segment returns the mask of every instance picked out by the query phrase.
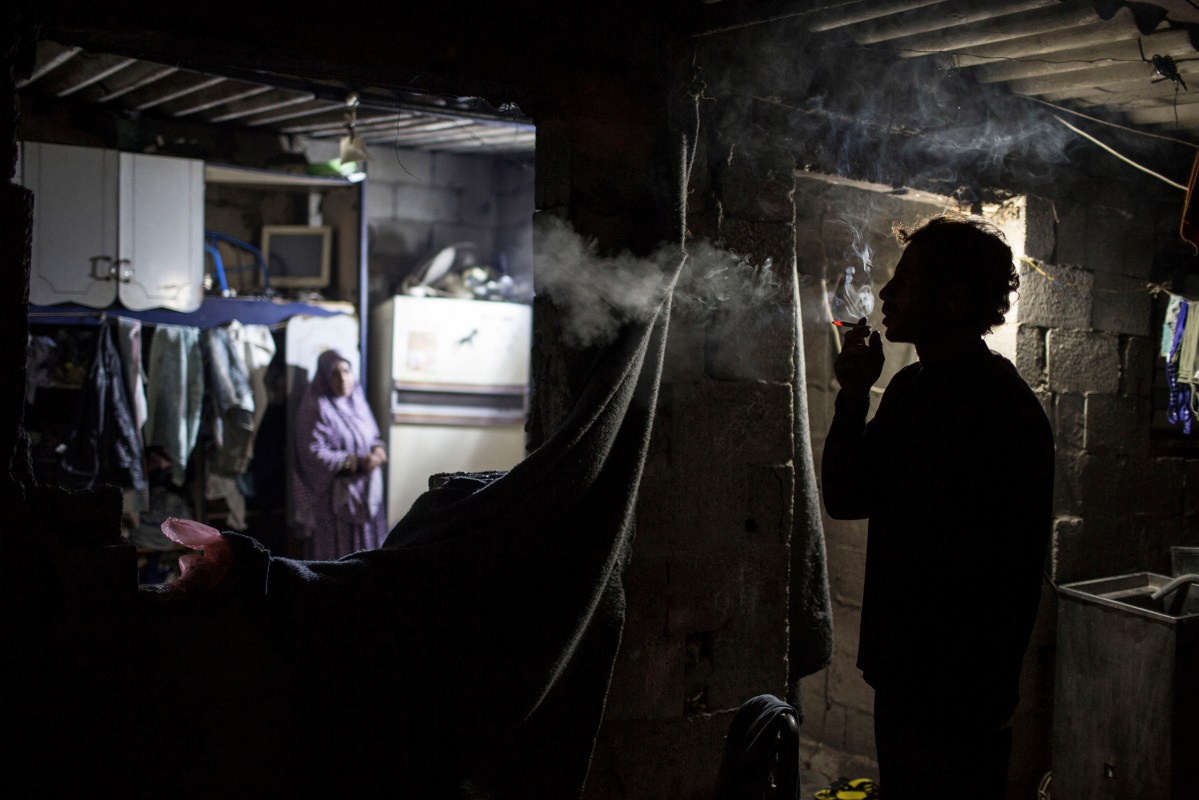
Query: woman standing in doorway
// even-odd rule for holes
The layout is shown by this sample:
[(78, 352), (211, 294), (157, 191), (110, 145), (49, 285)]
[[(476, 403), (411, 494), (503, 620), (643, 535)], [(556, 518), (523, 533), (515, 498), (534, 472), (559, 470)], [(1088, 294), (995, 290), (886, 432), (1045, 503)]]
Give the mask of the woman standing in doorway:
[(377, 426), (348, 359), (338, 351), (328, 350), (319, 357), (314, 381), (308, 386), (296, 418), (295, 441), (294, 502), (298, 536), (303, 542), (303, 558), (313, 560), (332, 560), (353, 552), (378, 548), (387, 534), (386, 512), (383, 500), (383, 476), (381, 468), (388, 458)]

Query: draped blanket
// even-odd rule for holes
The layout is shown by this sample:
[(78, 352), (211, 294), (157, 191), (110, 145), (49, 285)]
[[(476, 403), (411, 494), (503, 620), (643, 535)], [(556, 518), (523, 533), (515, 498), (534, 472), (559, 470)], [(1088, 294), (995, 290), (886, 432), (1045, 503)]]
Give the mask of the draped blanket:
[(139, 729), (132, 739), (184, 757), (171, 770), (193, 797), (235, 786), (260, 796), (471, 797), (567, 799), (581, 795), (621, 635), (625, 606), (622, 577), (633, 537), (633, 512), (656, 400), (668, 312), (666, 301), (651, 322), (629, 326), (599, 358), (573, 411), (555, 434), (508, 473), (446, 475), (440, 487), (421, 496), (380, 548), (332, 561), (301, 561), (273, 557), (249, 538), (226, 532), (237, 562), (214, 595), (153, 604), (156, 674), (171, 676), (161, 690), (175, 694), (180, 724), (149, 738)]

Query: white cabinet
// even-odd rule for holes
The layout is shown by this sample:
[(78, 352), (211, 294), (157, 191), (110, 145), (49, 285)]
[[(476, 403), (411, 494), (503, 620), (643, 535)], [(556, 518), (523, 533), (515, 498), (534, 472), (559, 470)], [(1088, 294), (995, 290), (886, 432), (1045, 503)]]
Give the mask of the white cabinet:
[(199, 160), (117, 152), (103, 149), (26, 142), (22, 144), (21, 180), (34, 194), (30, 303), (41, 305), (71, 302), (97, 308), (109, 307), (118, 297), (125, 307), (135, 310), (159, 307), (193, 312), (202, 302), (204, 259), (204, 168)]

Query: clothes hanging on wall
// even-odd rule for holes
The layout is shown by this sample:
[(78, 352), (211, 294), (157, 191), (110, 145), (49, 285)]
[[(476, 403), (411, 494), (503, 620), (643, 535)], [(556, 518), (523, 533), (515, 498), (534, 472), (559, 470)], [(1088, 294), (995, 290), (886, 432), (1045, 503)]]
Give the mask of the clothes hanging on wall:
[(203, 355), (210, 401), (211, 469), (220, 475), (237, 475), (245, 472), (249, 464), (254, 430), (255, 406), (249, 371), (246, 365), (243, 348), (234, 342), (227, 328), (213, 328), (202, 332)]
[(56, 343), (51, 337), (30, 335), (28, 339), (26, 361), (26, 403), (35, 403), (37, 388), (52, 385), (58, 360)]
[[(1174, 323), (1170, 350), (1166, 360), (1166, 376), (1169, 394), (1167, 416), (1168, 422), (1180, 426), (1185, 434), (1189, 435), (1198, 429), (1195, 422), (1199, 417), (1199, 398), (1195, 389), (1199, 381), (1199, 316), (1195, 312), (1195, 304), (1180, 298), (1179, 309)], [(1171, 320), (1167, 314), (1167, 325)]]
[(196, 442), (200, 428), (204, 382), (199, 330), (195, 328), (159, 324), (152, 339), (148, 375), (148, 416), (144, 431), (146, 447), (160, 447), (172, 462), (172, 482), (181, 487), (185, 481), (187, 463)]
[(89, 489), (104, 483), (144, 491), (146, 487), (141, 439), (137, 433), (126, 389), (125, 372), (114, 332), (115, 324), (111, 321), (99, 327), (96, 353), (78, 400), (76, 422), (62, 459), (62, 468), (65, 479), (73, 488)]
[(124, 371), (133, 420), (139, 437), (141, 437), (148, 414), (148, 409), (145, 388), (145, 373), (143, 367), (143, 327), (141, 321), (122, 318), (117, 319), (117, 339)]

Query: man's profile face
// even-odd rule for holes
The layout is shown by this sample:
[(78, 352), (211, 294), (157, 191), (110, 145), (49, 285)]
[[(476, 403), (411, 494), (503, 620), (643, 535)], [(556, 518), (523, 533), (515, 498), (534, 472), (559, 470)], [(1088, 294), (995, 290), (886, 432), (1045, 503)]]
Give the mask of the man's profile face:
[(883, 321), (888, 339), (893, 342), (904, 342), (919, 344), (934, 334), (946, 311), (942, 306), (938, 287), (922, 248), (917, 244), (909, 244), (904, 251), (892, 277), (880, 292), (879, 296), (882, 301)]

